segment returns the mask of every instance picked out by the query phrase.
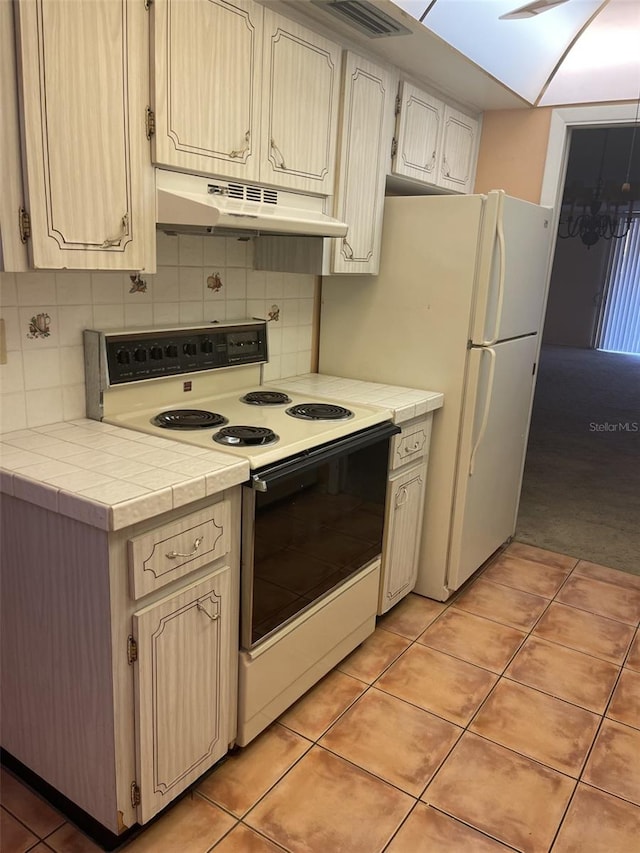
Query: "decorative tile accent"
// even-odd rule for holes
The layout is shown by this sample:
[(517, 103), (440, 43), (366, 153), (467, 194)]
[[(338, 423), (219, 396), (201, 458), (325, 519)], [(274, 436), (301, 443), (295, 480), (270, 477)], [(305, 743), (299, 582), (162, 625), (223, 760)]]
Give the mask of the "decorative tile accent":
[(50, 326), (51, 318), (49, 314), (45, 312), (41, 312), (32, 316), (29, 322), (27, 337), (32, 339), (45, 338), (49, 337), (51, 330)]
[(272, 304), (270, 308), (267, 313), (267, 320), (269, 321), (278, 322), (280, 318), (280, 307), (276, 304)]
[(221, 279), (220, 274), (217, 272), (209, 275), (206, 280), (208, 288), (213, 291), (217, 292), (221, 290), (223, 286), (223, 283)]
[(134, 274), (129, 276), (131, 284), (129, 289), (129, 293), (143, 293), (147, 292), (147, 282), (141, 278), (140, 273)]

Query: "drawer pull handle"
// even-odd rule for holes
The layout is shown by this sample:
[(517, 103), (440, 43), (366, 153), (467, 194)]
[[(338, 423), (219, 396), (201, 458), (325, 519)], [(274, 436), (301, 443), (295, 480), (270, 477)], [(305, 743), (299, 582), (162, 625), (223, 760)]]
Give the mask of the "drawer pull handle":
[(195, 539), (193, 548), (191, 552), (187, 553), (182, 553), (174, 551), (169, 552), (165, 555), (168, 559), (185, 558), (193, 556), (198, 550), (200, 546), (203, 541), (203, 537), (199, 537)]
[(204, 613), (213, 623), (219, 619), (219, 613), (212, 614), (208, 612), (208, 610), (198, 601), (196, 603), (197, 609)]

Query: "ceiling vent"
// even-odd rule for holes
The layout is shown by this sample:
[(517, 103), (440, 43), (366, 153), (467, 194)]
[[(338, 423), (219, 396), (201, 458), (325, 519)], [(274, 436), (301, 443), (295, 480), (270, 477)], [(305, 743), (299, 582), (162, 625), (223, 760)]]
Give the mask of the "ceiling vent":
[(366, 0), (311, 0), (314, 4), (345, 22), (370, 38), (380, 38), (411, 34), (411, 30), (398, 22)]

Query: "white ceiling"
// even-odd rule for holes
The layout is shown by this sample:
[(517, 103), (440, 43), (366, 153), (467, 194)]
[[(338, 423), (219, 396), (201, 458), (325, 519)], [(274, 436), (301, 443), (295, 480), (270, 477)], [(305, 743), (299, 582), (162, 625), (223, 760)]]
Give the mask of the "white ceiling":
[(640, 0), (569, 0), (526, 18), (501, 20), (500, 16), (524, 5), (522, 0), (393, 0), (394, 5), (399, 7), (530, 104), (548, 106), (637, 100), (640, 96)]

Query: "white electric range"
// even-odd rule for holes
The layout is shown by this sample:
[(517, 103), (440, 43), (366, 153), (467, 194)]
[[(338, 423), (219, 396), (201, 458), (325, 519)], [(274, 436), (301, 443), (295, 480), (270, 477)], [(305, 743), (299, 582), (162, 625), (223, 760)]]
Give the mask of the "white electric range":
[(375, 629), (383, 538), (390, 438), (399, 431), (384, 408), (300, 396), (261, 385), (261, 367), (267, 360), (267, 334), (264, 321), (84, 333), (88, 415), (127, 428), (248, 459), (252, 476), (242, 490), (241, 603), (238, 744), (245, 745)]

